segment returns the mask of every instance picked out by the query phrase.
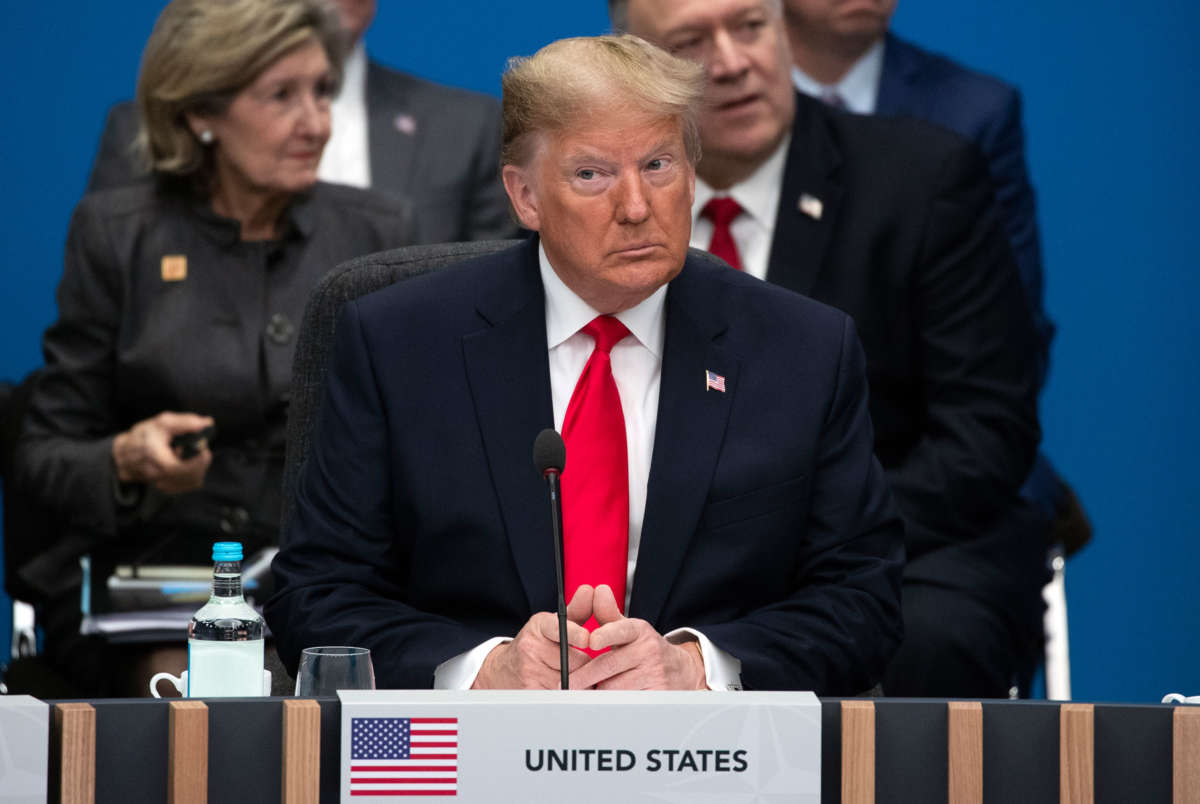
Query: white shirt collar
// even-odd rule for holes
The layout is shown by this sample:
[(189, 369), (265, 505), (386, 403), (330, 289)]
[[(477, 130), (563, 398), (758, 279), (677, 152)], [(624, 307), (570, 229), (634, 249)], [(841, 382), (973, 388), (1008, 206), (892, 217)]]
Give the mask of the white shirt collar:
[(832, 86), (821, 84), (796, 67), (792, 67), (793, 82), (797, 89), (809, 96), (820, 98), (831, 90), (835, 92), (842, 98), (847, 110), (860, 114), (873, 114), (876, 108), (880, 81), (882, 74), (885, 43), (882, 37), (866, 51), (837, 83)]
[(341, 89), (337, 98), (357, 99), (366, 97), (366, 84), (367, 58), (364, 44), (360, 39), (350, 51), (344, 61)]
[(717, 196), (730, 196), (757, 222), (773, 231), (778, 209), (787, 152), (790, 141), (790, 131), (772, 155), (747, 178), (726, 191), (717, 191), (697, 175), (693, 208), (693, 222), (698, 220), (701, 212), (708, 201)]
[(371, 183), (366, 92), (367, 58), (364, 46), (360, 41), (349, 54), (344, 64), (341, 90), (331, 103), (331, 134), (318, 168), (318, 176), (321, 180), (368, 188)]
[[(593, 319), (601, 314), (576, 295), (561, 279), (550, 264), (543, 245), (539, 240), (538, 251), (540, 272), (545, 294), (547, 343), (548, 349), (554, 349), (572, 336)], [(636, 306), (619, 313), (615, 317), (623, 323), (640, 343), (656, 357), (661, 358), (665, 336), (665, 299), (667, 288), (665, 284)]]

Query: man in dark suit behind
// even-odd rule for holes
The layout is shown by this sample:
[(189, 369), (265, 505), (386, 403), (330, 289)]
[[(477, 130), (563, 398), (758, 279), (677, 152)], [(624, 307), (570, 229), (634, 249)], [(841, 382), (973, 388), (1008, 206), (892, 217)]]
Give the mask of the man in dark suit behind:
[(510, 68), (504, 79), (504, 183), (519, 220), (539, 236), (511, 249), (407, 281), (348, 304), (339, 322), (324, 399), (291, 519), (274, 567), (279, 589), (265, 611), (285, 663), (294, 669), (301, 648), (319, 643), (370, 646), (382, 687), (556, 687), (559, 679), (553, 556), (544, 482), (529, 463), (530, 446), (543, 427), (562, 429), (567, 448), (562, 492), (572, 687), (813, 689), (829, 695), (861, 692), (876, 682), (898, 639), (901, 526), (872, 448), (862, 351), (846, 314), (688, 253), (703, 71), (631, 36), (559, 41)]
[[(376, 0), (336, 0), (352, 46), (346, 60), (343, 88), (333, 104), (333, 135), (322, 159), (318, 178), (406, 197), (411, 201), (417, 225), (416, 244), (508, 238), (517, 234), (497, 172), (500, 126), (498, 106), (492, 97), (440, 85), (368, 60), (362, 38), (375, 16)], [(133, 102), (124, 101), (111, 108), (89, 181), (88, 191), (126, 185), (146, 175), (133, 158), (132, 144), (140, 126)]]
[(746, 271), (849, 312), (856, 321), (867, 357), (876, 448), (906, 520), (905, 641), (884, 680), (884, 692), (891, 695), (1003, 696), (1033, 651), (1040, 624), (1047, 522), (1017, 495), (1037, 446), (1035, 334), (1003, 229), (995, 215), (986, 164), (971, 145), (950, 133), (916, 121), (861, 117), (837, 111), (793, 91), (780, 0), (612, 0), (613, 24), (705, 65), (711, 80), (702, 127), (704, 153), (698, 169), (692, 246), (707, 247)]
[[(853, 113), (914, 117), (951, 130), (975, 143), (986, 157), (996, 193), (999, 210), (1009, 238), (1038, 336), (1036, 357), (1039, 362), (1039, 388), (1044, 385), (1048, 370), (1050, 346), (1055, 329), (1043, 306), (1044, 279), (1034, 191), (1026, 164), (1020, 93), (1017, 88), (995, 77), (982, 74), (903, 39), (888, 30), (897, 0), (784, 0), (785, 19), (793, 61), (793, 80), (800, 92), (840, 104)], [(1050, 516), (1062, 516), (1078, 505), (1046, 457), (1040, 452), (1021, 492)]]

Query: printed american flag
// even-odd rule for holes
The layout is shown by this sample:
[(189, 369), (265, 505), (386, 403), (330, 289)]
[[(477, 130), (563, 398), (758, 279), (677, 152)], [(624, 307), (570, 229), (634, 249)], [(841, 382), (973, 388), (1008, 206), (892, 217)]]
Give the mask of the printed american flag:
[(350, 795), (377, 797), (400, 796), (457, 796), (458, 718), (423, 718), (352, 718)]
[(712, 389), (723, 393), (726, 391), (725, 378), (721, 375), (706, 369), (706, 391)]

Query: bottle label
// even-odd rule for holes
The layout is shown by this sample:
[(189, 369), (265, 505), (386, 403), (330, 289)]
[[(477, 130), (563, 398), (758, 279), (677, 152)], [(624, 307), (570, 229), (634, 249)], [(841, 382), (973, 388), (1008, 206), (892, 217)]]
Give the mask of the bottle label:
[(189, 639), (188, 678), (188, 697), (260, 697), (263, 693), (264, 643), (262, 639), (243, 641), (214, 641)]

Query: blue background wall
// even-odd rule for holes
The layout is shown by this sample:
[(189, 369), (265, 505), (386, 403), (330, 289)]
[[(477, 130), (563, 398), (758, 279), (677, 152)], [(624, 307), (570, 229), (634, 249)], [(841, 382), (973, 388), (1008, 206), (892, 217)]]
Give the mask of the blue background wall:
[[(1200, 694), (1200, 611), (1193, 591), (1200, 555), (1194, 458), (1200, 453), (1200, 423), (1192, 413), (1199, 388), (1193, 364), (1199, 333), (1192, 303), (1200, 289), (1197, 267), (1200, 170), (1189, 151), (1200, 139), (1200, 73), (1193, 34), (1200, 26), (1200, 5), (1180, 0), (1070, 2), (1066, 0), (902, 0), (894, 25), (899, 32), (1017, 84), (1024, 91), (1030, 163), (1039, 198), (1047, 275), (1047, 307), (1060, 328), (1043, 409), (1046, 449), (1079, 492), (1096, 526), (1095, 542), (1069, 563), (1068, 584), (1075, 698), (1152, 702), (1171, 690)], [(5, 4), (7, 37), (0, 59), (0, 105), (6, 118), (0, 132), (5, 177), (0, 218), (0, 377), (17, 378), (39, 363), (38, 335), (54, 316), (53, 296), (69, 212), (82, 191), (107, 106), (132, 94), (140, 49), (162, 4), (149, 0), (114, 3)], [(560, 36), (603, 32), (607, 27), (603, 1), (499, 3), (475, 0), (436, 4), (385, 1), (367, 41), (375, 57), (432, 78), (496, 94), (504, 61)]]

